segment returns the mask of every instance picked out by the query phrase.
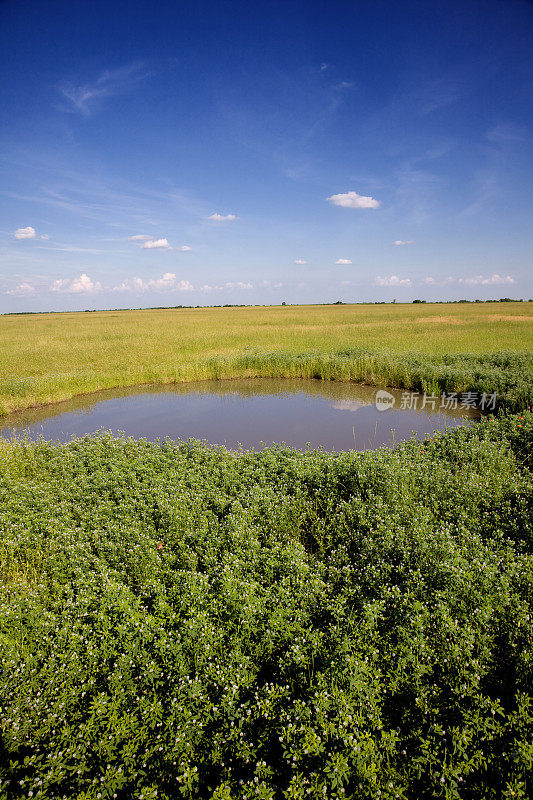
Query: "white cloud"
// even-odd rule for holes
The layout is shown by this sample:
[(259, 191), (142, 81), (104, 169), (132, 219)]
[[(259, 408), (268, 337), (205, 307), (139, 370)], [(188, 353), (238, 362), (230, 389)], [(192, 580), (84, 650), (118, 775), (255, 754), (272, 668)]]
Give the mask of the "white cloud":
[(141, 292), (153, 290), (158, 291), (168, 290), (186, 292), (194, 291), (194, 286), (190, 281), (182, 279), (177, 280), (175, 273), (166, 272), (160, 278), (145, 280), (137, 276), (131, 279), (126, 279), (112, 289), (115, 291), (128, 291)]
[(17, 239), (32, 239), (36, 237), (36, 232), (34, 228), (30, 226), (24, 228), (20, 228), (15, 231), (14, 236)]
[(194, 287), (192, 283), (190, 281), (181, 279), (177, 284), (174, 288), (175, 288), (180, 291), (187, 292), (194, 291)]
[(426, 276), (428, 277), (423, 278), (422, 283), (429, 285), (438, 285), (443, 286), (451, 284), (456, 282), (456, 279), (454, 277), (450, 276), (441, 279), (437, 279), (431, 276)]
[(304, 259), (297, 259), (293, 262), (297, 265), (303, 265), (307, 264), (307, 261)]
[(97, 281), (93, 281), (86, 273), (82, 273), (79, 277), (72, 280), (66, 279), (57, 279), (52, 285), (51, 290), (54, 291), (68, 293), (92, 293), (100, 291), (102, 288), (101, 283)]
[(182, 252), (188, 252), (192, 250), (192, 249), (190, 246), (184, 245), (177, 248), (177, 249)]
[(386, 277), (377, 276), (376, 281), (377, 285), (380, 286), (394, 287), (409, 286), (411, 285), (411, 279), (408, 278), (402, 279), (395, 275), (390, 276)]
[(227, 221), (233, 221), (239, 218), (235, 215), (230, 213), (230, 214), (223, 215), (219, 213), (213, 213), (207, 217), (207, 219), (218, 222)]
[(340, 258), (334, 263), (337, 265), (351, 265), (352, 263), (353, 262), (349, 259), (344, 258)]
[(26, 281), (23, 281), (13, 288), (5, 291), (4, 294), (16, 297), (28, 297), (34, 295), (36, 290), (33, 285)]
[(471, 285), (495, 285), (514, 284), (515, 280), (510, 275), (502, 276), (498, 274), (493, 274), (492, 276), (486, 277), (479, 275), (467, 278), (459, 278), (458, 282), (462, 284)]
[(407, 241), (401, 240), (396, 240), (394, 243), (395, 246), (399, 246), (410, 245), (414, 243), (414, 241), (412, 240), (405, 240)]
[(49, 240), (50, 238), (51, 237), (47, 234), (42, 234), (40, 237), (41, 240)]
[(168, 272), (162, 275), (161, 278), (148, 281), (148, 286), (157, 290), (173, 288), (176, 282), (176, 274)]
[(327, 201), (336, 206), (355, 209), (374, 208), (379, 208), (380, 202), (371, 197), (359, 195), (356, 191), (350, 191), (349, 192), (336, 194), (327, 198)]
[(277, 289), (282, 288), (284, 284), (282, 282), (278, 282), (273, 285), (273, 288)]
[(503, 276), (498, 275), (500, 274), (493, 274), (493, 275), (483, 280), (482, 283), (486, 285), (507, 284), (514, 284), (515, 280), (509, 275)]
[(166, 238), (160, 238), (162, 239), (152, 240), (152, 239), (147, 241), (142, 245), (142, 249), (157, 249), (155, 248), (173, 249)]
[[(169, 250), (173, 249), (166, 238), (154, 239), (154, 236), (143, 234), (137, 234), (129, 237), (129, 241), (139, 242), (143, 242), (141, 249), (156, 249), (160, 248)], [(177, 249), (181, 251), (187, 251), (191, 249), (189, 246), (183, 246)]]
[[(205, 292), (218, 291), (230, 289), (239, 289), (248, 290), (253, 288), (252, 283), (239, 281), (237, 282), (227, 282), (222, 285), (212, 285), (206, 284), (200, 287), (200, 291)], [(270, 282), (266, 281), (262, 281), (262, 285), (267, 286)]]
[(234, 289), (232, 288), (245, 289), (252, 289), (253, 287), (252, 283), (247, 282), (243, 282), (239, 281), (240, 282), (228, 282), (225, 284), (225, 288)]

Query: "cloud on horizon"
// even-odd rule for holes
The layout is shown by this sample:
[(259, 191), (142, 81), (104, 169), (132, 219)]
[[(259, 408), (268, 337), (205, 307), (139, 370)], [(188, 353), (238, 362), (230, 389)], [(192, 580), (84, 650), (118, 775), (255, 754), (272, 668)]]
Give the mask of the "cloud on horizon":
[(469, 285), (495, 285), (514, 284), (515, 280), (510, 275), (502, 276), (498, 274), (493, 274), (492, 276), (486, 277), (479, 275), (467, 278), (459, 278), (457, 283)]
[(26, 281), (23, 281), (12, 289), (5, 290), (3, 294), (19, 298), (32, 296), (36, 293), (36, 289), (33, 285)]
[(157, 279), (150, 279), (146, 281), (140, 277), (137, 276), (131, 279), (125, 279), (122, 283), (117, 286), (113, 287), (113, 291), (119, 291), (142, 292), (153, 290), (158, 291), (168, 290), (186, 292), (194, 291), (194, 286), (190, 281), (182, 279), (178, 280), (175, 273), (167, 272)]
[(411, 285), (411, 279), (408, 278), (402, 279), (395, 275), (390, 276), (386, 277), (377, 276), (376, 281), (376, 285), (384, 287), (400, 287), (404, 286), (407, 287)]
[(53, 284), (50, 291), (66, 293), (93, 293), (101, 291), (102, 287), (101, 283), (97, 281), (93, 281), (86, 273), (82, 273), (79, 277), (71, 280), (69, 279), (56, 279)]
[[(227, 282), (222, 285), (213, 285), (205, 284), (200, 287), (199, 291), (204, 292), (219, 291), (229, 289), (244, 289), (248, 290), (253, 288), (253, 283), (247, 282), (237, 281), (239, 282)], [(266, 285), (270, 283), (269, 281), (263, 281), (263, 285)]]

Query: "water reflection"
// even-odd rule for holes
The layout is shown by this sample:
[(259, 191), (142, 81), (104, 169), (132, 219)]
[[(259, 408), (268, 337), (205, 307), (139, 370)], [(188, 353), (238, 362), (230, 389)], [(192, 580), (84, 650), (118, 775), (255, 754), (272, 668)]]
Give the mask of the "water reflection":
[(238, 379), (167, 385), (157, 385), (105, 391), (78, 397), (66, 402), (13, 414), (0, 422), (0, 434), (9, 437), (26, 434), (33, 439), (68, 441), (72, 437), (93, 433), (100, 429), (151, 440), (159, 438), (184, 439), (192, 437), (233, 448), (257, 448), (276, 442), (302, 448), (309, 445), (330, 450), (364, 449), (391, 445), (410, 437), (414, 431), (420, 436), (464, 424), (479, 418), (478, 412), (471, 410), (431, 408), (401, 410), (402, 391), (387, 389), (395, 400), (392, 410), (378, 411), (375, 405), (377, 387), (330, 381), (283, 379)]

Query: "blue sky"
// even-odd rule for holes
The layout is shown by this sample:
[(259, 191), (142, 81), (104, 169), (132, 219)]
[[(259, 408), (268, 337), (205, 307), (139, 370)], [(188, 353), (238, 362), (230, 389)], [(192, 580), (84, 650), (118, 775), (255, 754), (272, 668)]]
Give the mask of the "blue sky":
[(0, 57), (2, 121), (0, 131), (0, 311), (45, 310), (237, 303), (313, 302), (520, 297), (532, 297), (533, 75), (533, 3), (517, 0), (447, 1), (275, 2), (90, 2), (6, 0), (0, 5)]

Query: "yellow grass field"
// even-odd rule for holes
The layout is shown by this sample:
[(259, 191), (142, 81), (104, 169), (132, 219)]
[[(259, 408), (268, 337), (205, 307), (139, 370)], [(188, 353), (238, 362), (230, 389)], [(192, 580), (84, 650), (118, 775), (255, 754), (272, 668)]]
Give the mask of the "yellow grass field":
[[(399, 356), (416, 353), (435, 356), (451, 353), (486, 353), (505, 350), (521, 352), (533, 349), (533, 303), (411, 304), (175, 309), (62, 313), (35, 315), (1, 315), (0, 413), (68, 398), (81, 393), (118, 386), (208, 378), (269, 374), (268, 358), (261, 363), (261, 354), (286, 353), (286, 370), (277, 373), (297, 377), (302, 369), (290, 359), (301, 354), (328, 354), (332, 360), (339, 351), (356, 348), (380, 356)], [(252, 364), (241, 359), (248, 354), (255, 356)], [(367, 377), (352, 372), (348, 378)], [(333, 373), (329, 377), (347, 378)]]

